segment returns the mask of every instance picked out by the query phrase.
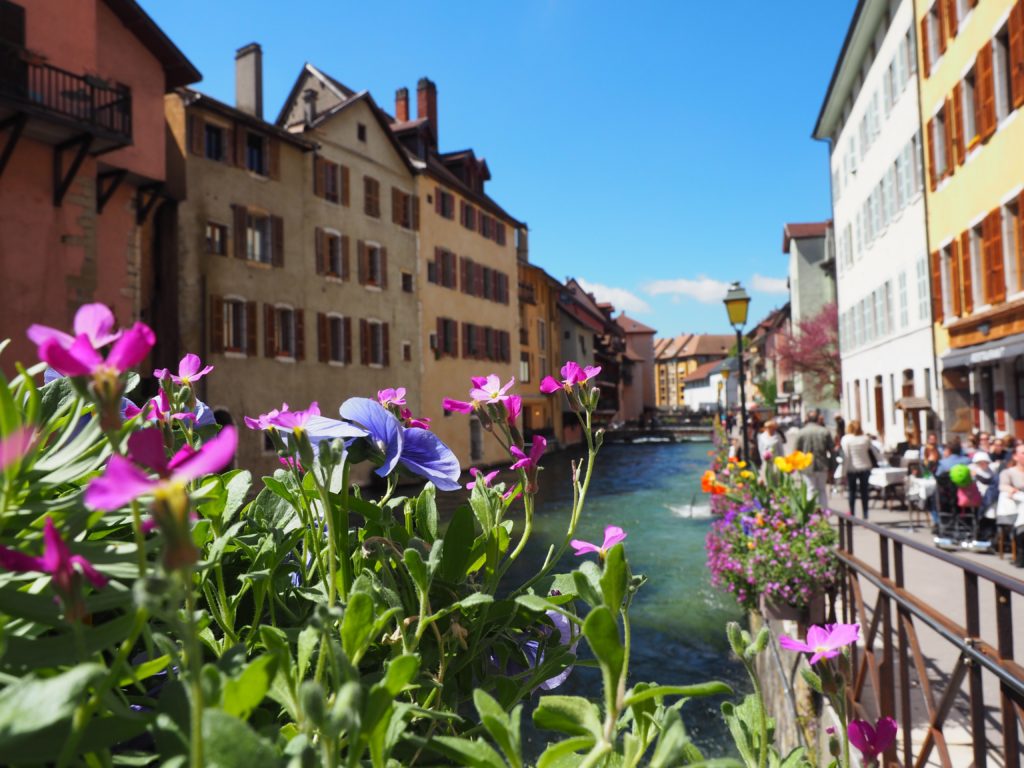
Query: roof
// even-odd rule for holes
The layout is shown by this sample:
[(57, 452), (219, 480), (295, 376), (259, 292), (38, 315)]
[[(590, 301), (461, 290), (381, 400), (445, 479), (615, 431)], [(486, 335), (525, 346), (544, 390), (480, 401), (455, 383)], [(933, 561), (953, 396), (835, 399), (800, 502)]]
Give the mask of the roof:
[(708, 378), (715, 370), (719, 366), (721, 361), (715, 360), (703, 364), (699, 366), (690, 374), (683, 378), (684, 382), (700, 381)]
[(628, 316), (623, 311), (615, 320), (618, 325), (627, 333), (648, 334), (656, 334), (656, 330)]
[(176, 88), (194, 83), (202, 79), (200, 72), (135, 0), (104, 0), (107, 5), (129, 31), (137, 37), (162, 65), (165, 75), (165, 92), (169, 92)]
[(682, 351), (684, 356), (706, 356), (710, 355), (727, 356), (735, 341), (731, 334), (695, 334), (690, 337), (687, 344)]
[(792, 240), (797, 239), (820, 237), (824, 237), (827, 231), (832, 224), (831, 219), (826, 221), (806, 223), (788, 223), (784, 225), (783, 252), (789, 253), (790, 244)]
[(323, 72), (307, 61), (303, 66), (284, 101), (274, 124), (285, 127), (284, 123), (290, 107), (300, 95), (299, 90), (302, 85), (304, 77), (308, 74), (318, 78), (327, 85), (342, 101), (355, 95), (355, 92), (336, 79)]
[(182, 96), (187, 106), (199, 106), (245, 124), (251, 127), (274, 136), (307, 151), (314, 149), (314, 144), (272, 123), (268, 122), (191, 88), (182, 88), (178, 90)]

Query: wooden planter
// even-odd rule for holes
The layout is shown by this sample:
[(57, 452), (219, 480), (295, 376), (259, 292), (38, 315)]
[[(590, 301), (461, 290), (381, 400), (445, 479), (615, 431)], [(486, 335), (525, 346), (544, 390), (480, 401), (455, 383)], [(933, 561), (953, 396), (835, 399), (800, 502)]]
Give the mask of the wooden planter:
[(762, 594), (760, 598), (760, 611), (765, 620), (787, 620), (794, 621), (804, 626), (815, 624), (824, 624), (826, 613), (826, 603), (824, 591), (814, 595), (807, 607), (798, 607), (766, 596)]

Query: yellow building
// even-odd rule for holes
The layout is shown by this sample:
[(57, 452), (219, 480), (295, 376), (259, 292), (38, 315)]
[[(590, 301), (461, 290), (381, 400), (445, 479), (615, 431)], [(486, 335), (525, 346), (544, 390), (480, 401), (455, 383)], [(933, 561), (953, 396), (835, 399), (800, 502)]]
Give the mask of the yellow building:
[(563, 431), (562, 398), (542, 395), (538, 388), (541, 380), (549, 374), (558, 378), (561, 365), (559, 329), (560, 318), (558, 304), (562, 284), (539, 267), (528, 262), (523, 258), (518, 263), (519, 303), (519, 368), (518, 375), (523, 402), (523, 434), (528, 441), (533, 434), (542, 434), (549, 442), (562, 440)]
[(928, 242), (931, 260), (932, 306), (940, 368), (946, 431), (962, 433), (975, 429), (1024, 434), (1024, 228), (1024, 44), (1024, 0), (938, 0), (914, 3), (917, 21), (921, 111), (925, 147)]
[(656, 399), (658, 409), (675, 411), (685, 409), (685, 379), (703, 364), (724, 359), (735, 342), (732, 335), (683, 333), (675, 337), (654, 340)]

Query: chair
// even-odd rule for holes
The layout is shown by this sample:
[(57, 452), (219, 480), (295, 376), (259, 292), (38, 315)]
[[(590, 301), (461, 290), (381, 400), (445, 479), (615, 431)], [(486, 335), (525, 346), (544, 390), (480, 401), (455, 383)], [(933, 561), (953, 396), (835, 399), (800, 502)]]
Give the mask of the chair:
[(973, 537), (976, 521), (973, 510), (966, 508), (961, 508), (958, 504), (958, 488), (950, 479), (948, 475), (936, 476), (936, 503), (939, 520), (938, 529), (938, 538), (951, 540), (952, 543), (958, 544)]

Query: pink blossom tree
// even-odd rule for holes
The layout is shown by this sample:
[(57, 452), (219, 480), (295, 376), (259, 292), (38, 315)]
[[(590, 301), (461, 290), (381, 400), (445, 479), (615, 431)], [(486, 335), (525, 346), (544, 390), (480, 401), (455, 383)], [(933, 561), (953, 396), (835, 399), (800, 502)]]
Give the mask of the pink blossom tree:
[(803, 375), (808, 386), (818, 397), (837, 400), (841, 386), (841, 368), (838, 337), (838, 312), (836, 303), (828, 303), (815, 315), (797, 322), (796, 328), (780, 333), (777, 344), (777, 351), (780, 363), (793, 372)]

